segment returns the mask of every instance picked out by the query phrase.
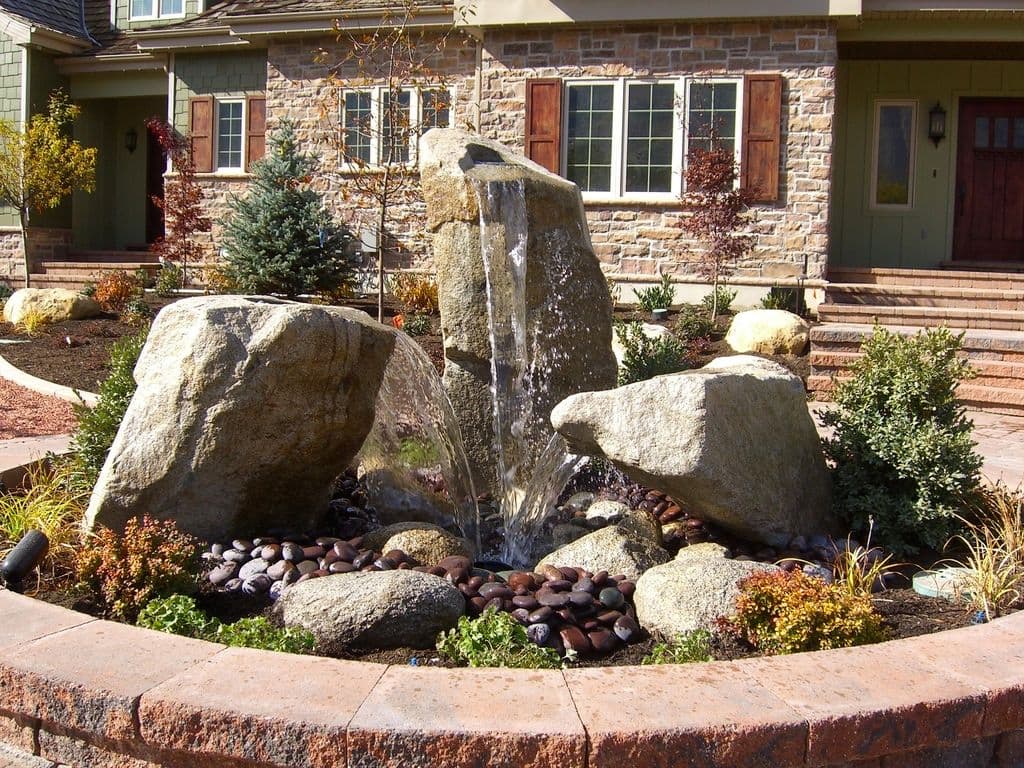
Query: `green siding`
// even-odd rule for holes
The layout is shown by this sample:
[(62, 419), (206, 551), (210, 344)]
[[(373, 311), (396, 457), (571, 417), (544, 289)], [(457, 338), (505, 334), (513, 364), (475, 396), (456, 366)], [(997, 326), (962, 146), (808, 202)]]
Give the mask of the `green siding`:
[[(46, 113), (50, 93), (57, 89), (61, 89), (67, 94), (69, 90), (67, 79), (59, 74), (53, 57), (41, 51), (31, 50), (30, 55), (29, 73), (29, 114)], [(32, 221), (34, 225), (44, 227), (66, 228), (71, 227), (71, 202), (69, 198), (57, 208), (33, 215)]]
[[(131, 30), (145, 29), (180, 22), (183, 17), (133, 22), (129, 19), (130, 11), (130, 0), (116, 0), (116, 27), (120, 29)], [(196, 16), (199, 12), (199, 0), (185, 0), (185, 17)]]
[[(23, 48), (16, 45), (7, 37), (0, 35), (0, 119), (19, 124), (21, 118), (21, 95)], [(17, 213), (4, 205), (0, 210), (0, 226), (19, 226)]]
[[(1024, 62), (908, 61), (840, 61), (838, 78), (837, 119), (831, 210), (831, 251), (829, 263), (835, 266), (859, 266), (928, 267), (950, 258), (952, 237), (952, 207), (957, 139), (958, 98), (967, 96), (1024, 96)], [(905, 99), (917, 101), (916, 143), (913, 204), (909, 210), (880, 210), (869, 207), (873, 153), (875, 101), (879, 99)], [(927, 138), (927, 114), (937, 101), (947, 110), (947, 138), (936, 147)]]
[(267, 72), (267, 54), (265, 50), (195, 55), (177, 55), (175, 61), (176, 86), (174, 116), (175, 127), (184, 134), (188, 132), (188, 106), (190, 97), (211, 95), (217, 98), (224, 98), (263, 94), (266, 88)]

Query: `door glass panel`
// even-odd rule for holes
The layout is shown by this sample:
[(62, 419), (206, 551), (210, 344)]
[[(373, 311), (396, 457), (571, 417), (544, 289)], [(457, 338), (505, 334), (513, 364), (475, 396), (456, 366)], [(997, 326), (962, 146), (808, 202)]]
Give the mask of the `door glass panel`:
[(913, 141), (914, 107), (909, 104), (880, 104), (878, 113), (877, 150), (877, 164), (874, 202), (878, 205), (908, 205), (910, 201), (910, 193)]
[(997, 117), (994, 122), (994, 134), (993, 147), (997, 149), (1006, 149), (1009, 145), (1009, 118), (1005, 117)]
[(1024, 118), (1016, 118), (1014, 121), (1013, 144), (1013, 149), (1024, 150)]
[(989, 118), (980, 116), (975, 118), (975, 135), (974, 146), (978, 149), (986, 149), (989, 145)]

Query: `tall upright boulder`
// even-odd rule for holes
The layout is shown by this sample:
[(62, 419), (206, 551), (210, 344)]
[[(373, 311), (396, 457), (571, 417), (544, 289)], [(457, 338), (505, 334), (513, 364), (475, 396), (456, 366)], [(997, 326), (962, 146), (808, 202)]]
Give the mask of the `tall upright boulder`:
[(326, 513), (332, 480), (350, 464), (372, 427), (378, 391), (398, 333), (355, 310), (295, 303), (260, 297), (200, 297), (179, 301), (163, 309), (155, 320), (134, 372), (138, 385), (103, 468), (87, 511), (86, 524), (121, 529), (129, 518), (144, 513), (157, 518), (175, 520), (181, 528), (209, 541), (259, 533), (273, 527), (305, 529)]
[[(553, 407), (571, 394), (614, 387), (617, 365), (612, 352), (612, 307), (607, 285), (592, 247), (578, 187), (500, 144), (458, 129), (434, 129), (420, 142), (420, 172), (438, 279), (445, 357), (444, 383), (460, 423), (477, 491), (499, 489), (499, 463), (527, 479), (553, 432), (548, 418)], [(502, 435), (496, 444), (492, 400), (492, 341), (499, 349), (497, 389), (504, 405), (513, 407), (499, 415)]]

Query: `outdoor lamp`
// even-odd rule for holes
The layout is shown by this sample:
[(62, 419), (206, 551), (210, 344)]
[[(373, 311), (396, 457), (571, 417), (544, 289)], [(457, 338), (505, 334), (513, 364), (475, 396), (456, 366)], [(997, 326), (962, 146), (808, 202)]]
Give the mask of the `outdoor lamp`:
[(21, 540), (9, 553), (6, 558), (0, 565), (0, 573), (7, 588), (11, 591), (20, 593), (23, 589), (22, 581), (39, 565), (48, 550), (49, 542), (45, 534), (37, 530), (31, 530)]
[(138, 134), (135, 128), (133, 127), (128, 129), (125, 135), (125, 147), (129, 153), (133, 153), (136, 150), (138, 141)]
[(937, 148), (941, 140), (945, 138), (946, 134), (946, 111), (938, 101), (929, 112), (928, 137)]

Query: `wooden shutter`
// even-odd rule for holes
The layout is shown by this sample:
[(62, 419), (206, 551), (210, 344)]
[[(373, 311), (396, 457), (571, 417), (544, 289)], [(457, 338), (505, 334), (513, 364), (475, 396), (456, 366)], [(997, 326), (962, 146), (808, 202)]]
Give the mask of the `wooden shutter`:
[(213, 118), (214, 100), (212, 96), (190, 98), (189, 106), (189, 126), (191, 154), (196, 172), (203, 173), (213, 172)]
[(252, 163), (262, 158), (265, 153), (266, 113), (266, 97), (250, 96), (247, 100), (246, 153), (246, 171), (250, 169)]
[(560, 154), (562, 107), (562, 83), (560, 78), (537, 78), (526, 80), (526, 113), (525, 150), (526, 156), (554, 173), (560, 173)]
[(755, 202), (776, 202), (779, 197), (779, 177), (781, 144), (782, 76), (777, 74), (756, 74), (744, 76), (744, 113), (743, 120), (741, 186), (748, 190)]

